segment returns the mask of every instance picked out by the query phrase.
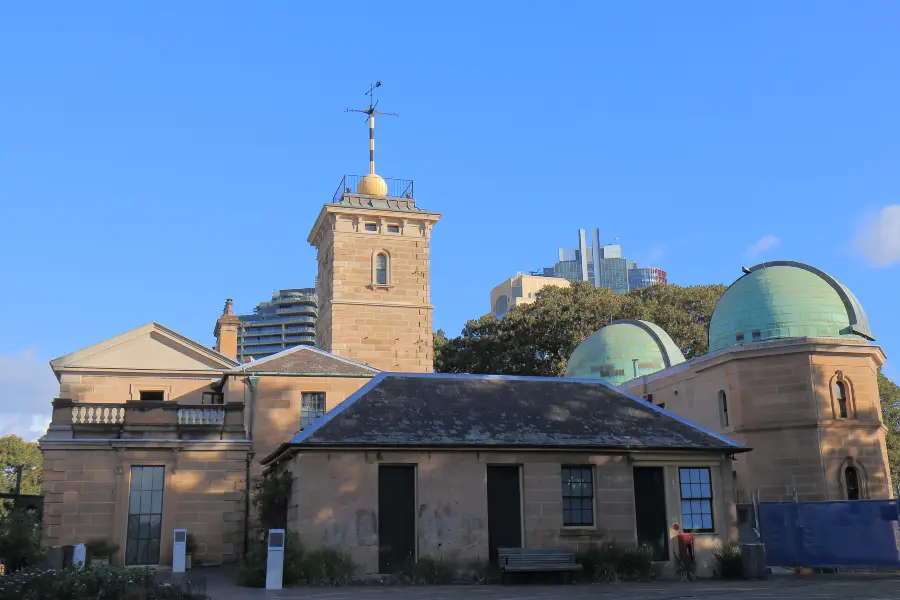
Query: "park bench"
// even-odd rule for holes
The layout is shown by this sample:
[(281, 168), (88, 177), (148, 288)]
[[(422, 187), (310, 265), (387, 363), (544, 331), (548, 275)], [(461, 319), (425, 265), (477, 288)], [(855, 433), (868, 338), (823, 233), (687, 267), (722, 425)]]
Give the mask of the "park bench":
[(565, 548), (498, 548), (498, 561), (501, 572), (501, 580), (505, 583), (508, 573), (524, 573), (528, 572), (537, 573), (556, 572), (561, 574), (566, 582), (570, 582), (572, 573), (582, 570), (582, 566), (576, 563), (573, 550)]

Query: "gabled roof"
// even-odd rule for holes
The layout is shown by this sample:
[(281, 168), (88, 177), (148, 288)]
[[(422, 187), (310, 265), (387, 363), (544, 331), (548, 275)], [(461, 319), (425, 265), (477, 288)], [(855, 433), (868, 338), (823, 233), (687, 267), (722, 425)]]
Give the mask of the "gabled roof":
[(364, 364), (341, 357), (310, 346), (296, 346), (262, 359), (245, 363), (230, 371), (230, 373), (260, 373), (289, 375), (350, 376), (373, 376), (379, 373), (379, 370)]
[(238, 362), (156, 322), (151, 322), (108, 339), (52, 360), (50, 364), (55, 372), (68, 369), (108, 370), (185, 371), (221, 371), (236, 366)]
[(598, 380), (556, 378), (442, 374), (400, 374), (383, 372), (310, 427), (297, 434), (290, 443), (299, 449), (305, 447), (525, 447), (639, 450), (697, 450), (732, 453), (747, 451), (744, 446)]

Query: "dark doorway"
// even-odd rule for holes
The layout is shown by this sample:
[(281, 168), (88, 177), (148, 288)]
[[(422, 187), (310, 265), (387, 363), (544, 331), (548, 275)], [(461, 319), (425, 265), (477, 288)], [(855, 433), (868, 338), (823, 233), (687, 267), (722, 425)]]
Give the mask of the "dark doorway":
[(379, 550), (379, 572), (388, 573), (395, 571), (402, 562), (415, 560), (416, 540), (416, 520), (415, 467), (411, 465), (407, 466), (389, 466), (383, 465), (379, 467), (378, 482), (378, 528)]
[(646, 545), (653, 550), (653, 558), (657, 561), (669, 561), (664, 475), (662, 467), (635, 467), (633, 472), (637, 536), (638, 544)]
[(522, 527), (521, 514), (520, 483), (519, 466), (487, 466), (487, 487), (489, 554), (490, 562), (497, 564), (497, 548), (521, 547), (521, 531)]

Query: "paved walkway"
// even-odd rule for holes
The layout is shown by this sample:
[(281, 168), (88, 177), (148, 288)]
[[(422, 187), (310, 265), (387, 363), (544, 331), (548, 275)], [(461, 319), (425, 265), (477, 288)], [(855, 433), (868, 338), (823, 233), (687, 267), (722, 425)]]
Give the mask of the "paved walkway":
[(635, 583), (565, 585), (547, 586), (542, 585), (508, 586), (493, 585), (481, 586), (358, 586), (334, 588), (299, 588), (271, 591), (235, 587), (225, 577), (210, 574), (207, 592), (212, 600), (243, 600), (287, 598), (310, 600), (593, 600), (685, 600), (694, 598), (709, 600), (900, 600), (900, 576), (865, 576), (821, 575), (802, 578), (791, 576), (780, 576), (761, 581), (745, 581), (729, 582), (719, 581)]

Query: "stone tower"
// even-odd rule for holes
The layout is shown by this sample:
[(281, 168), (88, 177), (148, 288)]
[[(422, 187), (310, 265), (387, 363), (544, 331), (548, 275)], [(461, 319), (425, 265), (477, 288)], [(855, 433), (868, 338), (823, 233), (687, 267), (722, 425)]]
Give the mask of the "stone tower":
[(346, 176), (333, 202), (324, 205), (307, 240), (318, 249), (317, 293), (319, 298), (319, 313), (316, 326), (316, 340), (318, 348), (383, 370), (401, 372), (431, 372), (433, 367), (432, 306), (430, 302), (430, 231), (441, 215), (418, 208), (412, 194), (412, 182), (390, 182), (399, 188), (399, 196), (376, 193), (388, 190), (388, 184), (377, 175), (371, 174), (359, 180), (356, 193), (351, 191), (354, 178)]

